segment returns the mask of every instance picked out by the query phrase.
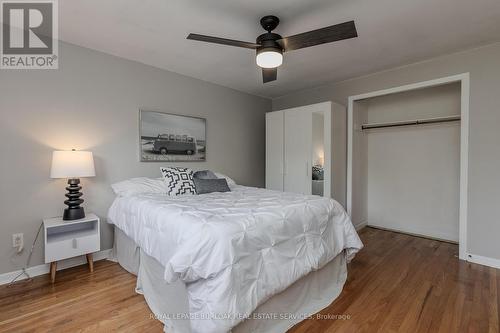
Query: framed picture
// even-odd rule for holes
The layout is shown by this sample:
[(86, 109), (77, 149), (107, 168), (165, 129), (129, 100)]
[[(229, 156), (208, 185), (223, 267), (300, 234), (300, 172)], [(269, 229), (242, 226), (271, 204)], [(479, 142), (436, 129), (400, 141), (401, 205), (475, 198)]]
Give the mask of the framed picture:
[(154, 111), (139, 110), (140, 157), (142, 162), (156, 162), (206, 161), (206, 119), (204, 118), (172, 114)]

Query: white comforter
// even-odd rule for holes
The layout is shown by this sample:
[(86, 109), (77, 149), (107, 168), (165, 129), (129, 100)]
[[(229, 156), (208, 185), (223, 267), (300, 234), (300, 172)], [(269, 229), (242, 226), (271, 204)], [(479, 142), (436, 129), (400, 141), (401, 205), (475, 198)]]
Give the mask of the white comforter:
[(363, 246), (346, 212), (336, 201), (318, 196), (308, 196), (240, 186), (235, 186), (231, 192), (188, 196), (170, 197), (158, 194), (143, 194), (126, 197), (117, 197), (109, 210), (108, 222), (116, 225), (138, 244), (144, 252), (153, 257), (165, 267), (165, 281), (172, 282), (179, 278), (186, 282), (189, 298), (191, 323), (193, 332), (226, 332), (252, 313), (255, 308), (272, 296), (280, 292), (310, 272), (321, 268), (345, 249), (349, 261)]

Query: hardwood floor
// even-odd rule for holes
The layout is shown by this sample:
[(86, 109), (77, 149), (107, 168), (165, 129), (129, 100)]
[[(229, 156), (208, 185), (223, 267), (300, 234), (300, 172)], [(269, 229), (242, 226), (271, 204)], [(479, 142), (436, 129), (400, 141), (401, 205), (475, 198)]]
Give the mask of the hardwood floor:
[[(457, 245), (370, 228), (366, 228), (359, 233), (366, 246), (349, 266), (349, 277), (341, 296), (319, 315), (330, 315), (330, 319), (314, 317), (300, 323), (289, 331), (294, 333), (315, 332), (499, 332), (500, 302), (500, 270), (478, 265), (461, 262), (456, 258), (458, 250)], [(150, 317), (150, 312), (142, 296), (135, 293), (135, 277), (124, 270), (117, 264), (106, 261), (95, 262), (94, 273), (89, 273), (86, 265), (58, 272), (56, 283), (51, 285), (49, 275), (37, 277), (30, 283), (19, 283), (12, 287), (0, 286), (0, 332), (162, 332), (162, 324)], [(341, 315), (334, 320), (331, 315)]]
[(343, 314), (350, 315), (350, 320), (307, 320), (295, 326), (290, 332), (410, 332), (499, 332), (500, 302), (500, 270), (458, 260), (458, 245), (365, 227), (360, 233), (365, 247), (349, 266), (348, 280), (340, 297), (320, 314)]

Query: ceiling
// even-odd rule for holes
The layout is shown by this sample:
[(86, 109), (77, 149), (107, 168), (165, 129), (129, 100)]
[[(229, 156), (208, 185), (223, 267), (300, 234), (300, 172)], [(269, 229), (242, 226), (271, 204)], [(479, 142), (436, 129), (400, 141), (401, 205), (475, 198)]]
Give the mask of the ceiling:
[[(60, 35), (62, 40), (242, 91), (252, 94), (273, 98), (333, 81), (337, 81), (482, 45), (500, 40), (500, 0), (255, 0), (109, 0), (59, 1)], [(277, 15), (282, 22), (275, 32), (287, 36), (355, 19), (359, 38), (293, 51), (284, 55), (284, 63), (279, 69), (277, 81), (263, 85), (260, 69), (255, 65), (255, 51), (186, 40), (186, 36), (191, 32), (253, 42), (258, 35), (264, 32), (259, 23), (261, 17), (270, 14)]]

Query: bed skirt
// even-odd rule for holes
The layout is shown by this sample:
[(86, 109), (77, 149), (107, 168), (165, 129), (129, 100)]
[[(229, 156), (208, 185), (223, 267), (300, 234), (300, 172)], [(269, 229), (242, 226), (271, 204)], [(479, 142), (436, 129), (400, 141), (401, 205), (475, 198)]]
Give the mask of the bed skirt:
[[(245, 320), (232, 329), (231, 333), (270, 332), (278, 333), (286, 331), (299, 322), (320, 311), (332, 303), (340, 294), (347, 278), (347, 267), (344, 253), (343, 252), (321, 269), (310, 273), (279, 294), (275, 295), (262, 304)], [(165, 325), (164, 331), (170, 333), (191, 333), (190, 321), (186, 316), (189, 312), (189, 307), (186, 286), (181, 280), (167, 284), (163, 278), (164, 267), (153, 258), (142, 252), (135, 242), (126, 236), (119, 228), (115, 227), (115, 239), (113, 251), (114, 258), (124, 269), (137, 276), (136, 292), (143, 294), (147, 303), (155, 318), (159, 320)], [(200, 320), (217, 320), (215, 319), (196, 319)]]

